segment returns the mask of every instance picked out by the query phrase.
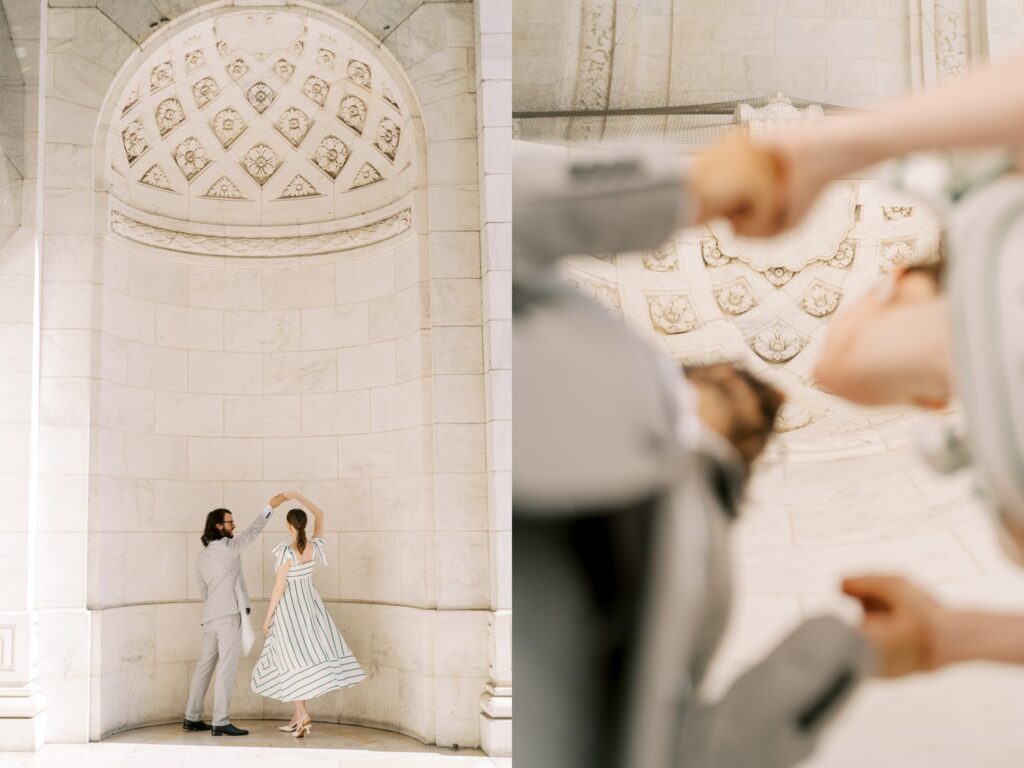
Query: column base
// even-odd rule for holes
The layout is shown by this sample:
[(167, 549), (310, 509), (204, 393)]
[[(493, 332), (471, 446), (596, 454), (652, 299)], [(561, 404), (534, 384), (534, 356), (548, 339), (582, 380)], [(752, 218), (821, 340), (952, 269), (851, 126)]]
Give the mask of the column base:
[(15, 688), (0, 688), (0, 752), (36, 752), (43, 746), (45, 739), (45, 721), (44, 700), (36, 685), (31, 685)]
[(481, 696), (480, 735), (481, 748), (490, 756), (501, 757), (512, 756), (512, 690), (510, 686), (501, 686), (491, 682), (487, 687), (487, 692)]

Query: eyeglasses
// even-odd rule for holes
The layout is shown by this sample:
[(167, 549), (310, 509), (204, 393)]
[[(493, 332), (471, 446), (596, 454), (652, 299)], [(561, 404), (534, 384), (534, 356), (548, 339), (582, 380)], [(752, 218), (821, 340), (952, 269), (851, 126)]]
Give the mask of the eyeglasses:
[(229, 527), (233, 529), (236, 527), (234, 522), (232, 521), (225, 521), (221, 524), (226, 528)]

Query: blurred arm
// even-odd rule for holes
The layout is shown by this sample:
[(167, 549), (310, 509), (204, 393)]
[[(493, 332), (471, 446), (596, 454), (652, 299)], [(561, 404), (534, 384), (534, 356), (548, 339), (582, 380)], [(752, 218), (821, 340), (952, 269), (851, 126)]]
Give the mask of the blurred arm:
[(268, 505), (264, 509), (253, 521), (246, 529), (232, 538), (226, 539), (228, 548), (239, 551), (245, 548), (255, 541), (261, 533), (265, 527), (274, 508)]
[(518, 142), (514, 150), (513, 189), (513, 236), (516, 261), (547, 262), (564, 255), (629, 251), (657, 248), (679, 227), (689, 223), (696, 213), (687, 198), (681, 165), (665, 150), (659, 153), (638, 148), (602, 153), (569, 153), (563, 148)]

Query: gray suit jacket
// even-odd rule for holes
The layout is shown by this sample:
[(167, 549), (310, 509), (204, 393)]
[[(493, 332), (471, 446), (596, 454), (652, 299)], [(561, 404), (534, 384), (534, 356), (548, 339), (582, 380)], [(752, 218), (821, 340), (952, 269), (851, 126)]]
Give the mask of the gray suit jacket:
[(236, 613), (247, 613), (251, 608), (240, 560), (241, 551), (254, 542), (263, 530), (272, 512), (272, 508), (267, 506), (245, 530), (231, 538), (225, 538), (212, 542), (199, 553), (196, 563), (197, 575), (204, 601), (201, 623), (205, 624), (211, 620)]

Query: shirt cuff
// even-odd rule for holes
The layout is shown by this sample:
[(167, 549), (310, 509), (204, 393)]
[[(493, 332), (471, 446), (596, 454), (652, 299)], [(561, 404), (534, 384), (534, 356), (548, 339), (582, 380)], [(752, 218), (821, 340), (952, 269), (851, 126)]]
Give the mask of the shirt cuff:
[(267, 505), (262, 512), (263, 516), (267, 519), (272, 515), (273, 509), (270, 505)]

